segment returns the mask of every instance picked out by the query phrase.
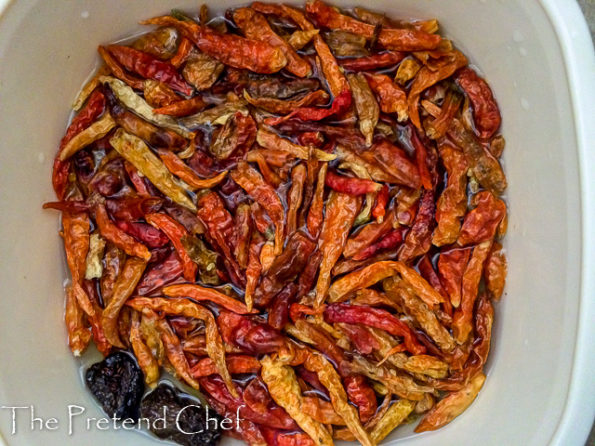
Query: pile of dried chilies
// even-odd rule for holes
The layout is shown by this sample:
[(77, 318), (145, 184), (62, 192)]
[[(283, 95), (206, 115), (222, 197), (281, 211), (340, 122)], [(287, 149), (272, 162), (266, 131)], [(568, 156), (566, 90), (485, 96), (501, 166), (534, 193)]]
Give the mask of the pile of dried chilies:
[(102, 66), (77, 97), (74, 117), (61, 142), (51, 177), (58, 200), (43, 207), (61, 210), (66, 259), (73, 279), (66, 292), (66, 324), (72, 353), (80, 356), (92, 339), (103, 355), (116, 348), (133, 351), (150, 387), (157, 384), (162, 367), (201, 392), (219, 414), (233, 418), (241, 405), (241, 420), (232, 433), (252, 445), (332, 445), (335, 438), (376, 445), (398, 425), (421, 416), (416, 432), (436, 429), (448, 423), (471, 404), (485, 381), (483, 369), (490, 348), (494, 301), (502, 296), (507, 264), (500, 241), (506, 230), (505, 177), (499, 161), (505, 142), (498, 132), (502, 118), (490, 88), (449, 40), (439, 37), (437, 20), (401, 21), (359, 8), (345, 12), (316, 0), (300, 8), (256, 2), (211, 20), (204, 5), (196, 19), (178, 11), (142, 22), (159, 27), (127, 45), (99, 46)]

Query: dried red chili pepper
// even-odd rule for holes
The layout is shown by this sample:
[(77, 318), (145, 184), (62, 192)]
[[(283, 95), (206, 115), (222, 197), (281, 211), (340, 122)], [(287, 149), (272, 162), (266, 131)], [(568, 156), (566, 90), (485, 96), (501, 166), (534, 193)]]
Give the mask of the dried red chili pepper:
[(250, 8), (238, 8), (233, 13), (233, 19), (245, 36), (250, 39), (258, 40), (269, 43), (271, 46), (281, 48), (287, 59), (287, 65), (285, 68), (291, 73), (299, 77), (306, 77), (310, 75), (312, 70), (310, 64), (298, 55), (296, 51), (283, 39), (273, 31), (265, 17)]
[(290, 119), (295, 119), (303, 121), (319, 121), (334, 115), (338, 115), (339, 116), (350, 108), (352, 101), (352, 97), (350, 89), (347, 87), (340, 92), (337, 96), (335, 96), (329, 108), (311, 107), (305, 107), (297, 108), (289, 114), (285, 116), (277, 118), (269, 118), (265, 119), (265, 123), (272, 126), (276, 126)]
[(318, 237), (319, 232), (323, 221), (324, 199), (324, 189), (328, 165), (327, 163), (323, 163), (318, 171), (317, 178), (316, 187), (309, 210), (306, 221), (308, 232), (314, 237)]
[[(226, 358), (227, 367), (231, 375), (232, 374), (245, 374), (258, 373), (261, 367), (259, 362), (255, 357), (244, 355), (228, 355)], [(190, 374), (195, 378), (204, 377), (219, 374), (215, 364), (211, 358), (203, 358), (195, 365), (190, 370)]]
[(284, 235), (285, 229), (285, 211), (280, 199), (275, 190), (265, 182), (260, 174), (246, 163), (241, 162), (234, 171), (232, 171), (231, 175), (235, 182), (241, 187), (257, 202), (263, 207), (275, 225), (275, 253), (280, 254), (283, 248)]
[(484, 278), (489, 295), (492, 299), (499, 300), (502, 295), (505, 283), (507, 271), (507, 263), (503, 248), (500, 243), (494, 243), (491, 251), (486, 261), (484, 272)]
[(466, 67), (457, 72), (455, 79), (457, 83), (464, 91), (468, 97), (473, 107), (474, 113), (475, 130), (478, 136), (483, 139), (487, 139), (494, 135), (500, 126), (501, 122), (501, 115), (491, 89), (485, 80), (478, 76), (475, 71)]
[(357, 72), (362, 71), (369, 71), (393, 66), (400, 62), (407, 54), (403, 52), (386, 51), (388, 52), (385, 52), (357, 58), (344, 58), (339, 61), (339, 63), (344, 69)]
[(279, 332), (268, 325), (264, 320), (251, 316), (243, 316), (227, 311), (221, 311), (217, 319), (221, 334), (225, 342), (232, 345), (236, 345), (246, 353), (255, 354), (264, 354), (276, 352), (285, 346), (287, 341), (285, 337)]
[(380, 100), (380, 106), (383, 113), (397, 113), (399, 121), (404, 121), (408, 118), (406, 95), (405, 91), (390, 79), (387, 75), (381, 74), (374, 74), (366, 73), (365, 75), (371, 89), (376, 93)]
[(390, 249), (396, 249), (400, 245), (403, 240), (404, 236), (408, 229), (403, 227), (404, 228), (394, 229), (377, 242), (370, 245), (360, 251), (353, 256), (353, 260), (359, 261), (367, 259), (373, 256), (380, 251)]
[(153, 110), (154, 113), (168, 115), (176, 117), (182, 117), (194, 114), (202, 110), (208, 106), (208, 104), (202, 96), (194, 96), (192, 98), (175, 102), (168, 105), (162, 106)]
[(359, 153), (362, 158), (369, 163), (379, 165), (392, 177), (394, 182), (416, 189), (420, 187), (420, 176), (416, 165), (411, 161), (403, 150), (385, 139), (374, 144), (370, 149)]
[(319, 249), (322, 255), (322, 259), (319, 270), (319, 274), (316, 286), (316, 295), (315, 306), (320, 307), (325, 300), (331, 280), (331, 275), (332, 269), (339, 258), (345, 246), (350, 231), (361, 205), (361, 200), (357, 197), (352, 196), (338, 192), (332, 191), (329, 196), (326, 208), (325, 217), (321, 231), (319, 242)]
[(104, 112), (106, 103), (102, 88), (94, 89), (85, 105), (73, 119), (60, 143), (58, 152), (54, 160), (52, 178), (52, 183), (57, 197), (60, 201), (64, 199), (68, 180), (68, 175), (70, 164), (68, 160), (64, 161), (60, 159), (60, 154), (62, 150), (71, 139), (90, 125)]
[(138, 284), (136, 291), (140, 296), (149, 295), (158, 290), (165, 285), (179, 278), (183, 273), (183, 264), (174, 250), (163, 261), (147, 269), (147, 270)]
[(350, 400), (352, 402), (357, 406), (360, 418), (362, 423), (366, 423), (376, 413), (377, 405), (376, 395), (371, 387), (367, 385), (366, 378), (361, 375), (350, 375), (343, 380), (344, 386)]
[(394, 210), (390, 210), (385, 219), (381, 222), (373, 222), (366, 225), (351, 237), (346, 243), (343, 255), (348, 258), (351, 257), (365, 249), (381, 238), (393, 229), (393, 225), (395, 224), (395, 215)]
[(434, 194), (432, 190), (425, 190), (422, 194), (418, 211), (411, 229), (407, 235), (402, 249), (399, 253), (399, 260), (404, 261), (410, 260), (424, 254), (430, 249), (432, 232), (434, 225), (434, 215), (435, 211)]
[(129, 74), (126, 71), (108, 50), (104, 46), (99, 46), (98, 51), (101, 57), (105, 63), (109, 68), (111, 75), (121, 80), (131, 87), (137, 90), (144, 90), (144, 82), (143, 80)]
[(452, 330), (454, 337), (459, 344), (463, 344), (467, 339), (472, 329), (473, 308), (477, 297), (479, 284), (486, 259), (491, 249), (492, 241), (487, 241), (478, 245), (474, 248), (470, 259), (462, 276), (461, 293), (461, 303), (453, 315)]
[(157, 248), (162, 247), (168, 243), (169, 241), (168, 237), (161, 231), (145, 223), (120, 220), (116, 220), (116, 226), (150, 248)]
[(188, 297), (197, 301), (210, 301), (226, 309), (235, 313), (242, 314), (249, 313), (249, 312), (243, 303), (233, 298), (214, 289), (201, 286), (197, 284), (177, 284), (168, 286), (163, 289), (163, 293), (167, 296), (172, 297)]
[(441, 252), (437, 261), (438, 272), (445, 289), (450, 297), (450, 301), (455, 308), (459, 307), (461, 299), (461, 285), (462, 277), (469, 260), (471, 252), (470, 249), (464, 249), (457, 248)]
[(332, 323), (343, 322), (353, 324), (361, 324), (381, 329), (395, 336), (402, 337), (408, 351), (415, 355), (424, 353), (427, 350), (417, 341), (413, 332), (409, 326), (405, 323), (385, 310), (362, 306), (354, 306), (347, 304), (331, 304), (326, 307), (324, 314), (326, 322)]
[[(336, 10), (319, 0), (306, 3), (306, 10), (310, 16), (312, 16), (319, 25), (333, 29), (339, 29), (361, 35), (367, 38), (374, 38), (375, 27), (340, 13)], [(440, 36), (412, 29), (397, 29), (381, 28), (378, 38), (378, 43), (388, 49), (400, 51), (412, 51), (437, 48), (441, 40)]]
[(372, 215), (378, 223), (382, 223), (386, 212), (386, 208), (389, 198), (389, 190), (387, 185), (384, 185), (377, 194), (376, 198), (376, 202), (372, 211)]
[(463, 153), (447, 145), (440, 146), (440, 154), (447, 173), (447, 183), (445, 188), (437, 201), (436, 214), (437, 226), (432, 237), (432, 243), (437, 246), (441, 246), (454, 243), (459, 235), (461, 224), (459, 219), (464, 216), (467, 209), (467, 197), (466, 193), (467, 181), (467, 173), (468, 167)]
[(175, 68), (179, 68), (187, 59), (190, 53), (193, 48), (193, 44), (187, 37), (182, 37), (179, 43), (178, 47), (174, 56), (170, 60), (169, 58), (169, 63), (175, 67)]
[(159, 156), (169, 171), (181, 179), (192, 188), (195, 189), (213, 188), (222, 182), (225, 178), (227, 174), (226, 170), (211, 178), (203, 179), (198, 176), (187, 164), (174, 153), (166, 150), (158, 150)]
[(336, 174), (332, 171), (328, 171), (325, 178), (325, 185), (334, 190), (343, 193), (354, 196), (363, 195), (370, 193), (377, 193), (381, 190), (382, 186), (378, 183), (368, 180), (355, 177), (348, 177)]
[(482, 191), (473, 196), (473, 200), (478, 205), (466, 215), (462, 225), (460, 234), (457, 243), (462, 246), (479, 243), (491, 239), (495, 236), (498, 226), (506, 214), (506, 206), (504, 202), (496, 197), (488, 191)]
[(138, 242), (132, 237), (119, 228), (110, 220), (105, 207), (102, 203), (98, 203), (95, 207), (95, 218), (100, 234), (107, 240), (113, 243), (129, 255), (139, 257), (145, 260), (149, 260), (151, 256), (146, 246)]
[(191, 259), (181, 241), (183, 237), (188, 236), (188, 233), (184, 227), (166, 214), (158, 213), (144, 215), (147, 222), (164, 233), (171, 241), (183, 265), (185, 279), (191, 282), (195, 281), (197, 270), (197, 266)]
[(274, 328), (280, 330), (282, 330), (289, 320), (289, 308), (296, 296), (298, 286), (294, 283), (289, 283), (276, 295), (268, 313), (268, 324)]
[(226, 34), (221, 34), (208, 27), (191, 22), (177, 20), (170, 16), (163, 16), (140, 22), (144, 24), (150, 24), (164, 26), (175, 26), (183, 35), (194, 43), (201, 51), (231, 67), (250, 70), (259, 73), (275, 73), (284, 67), (287, 63), (287, 59), (280, 48), (272, 46), (268, 43), (244, 38), (236, 35)]
[(158, 59), (147, 53), (137, 50), (133, 48), (119, 45), (109, 45), (107, 49), (115, 59), (129, 71), (134, 72), (147, 79), (153, 79), (164, 83), (174, 89), (186, 95), (190, 95), (193, 90), (185, 81), (174, 66), (167, 62)]
[(304, 163), (300, 163), (292, 169), (291, 180), (291, 186), (288, 193), (287, 202), (288, 207), (287, 216), (287, 226), (286, 230), (287, 236), (291, 236), (297, 229), (298, 221), (297, 223), (298, 214), (303, 198), (304, 184), (307, 178), (307, 169)]

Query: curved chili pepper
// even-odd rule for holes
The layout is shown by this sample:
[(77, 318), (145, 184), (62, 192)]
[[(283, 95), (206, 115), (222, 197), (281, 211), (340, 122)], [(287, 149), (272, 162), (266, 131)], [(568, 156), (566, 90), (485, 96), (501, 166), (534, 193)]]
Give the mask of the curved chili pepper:
[(208, 106), (208, 104), (202, 96), (194, 96), (192, 98), (175, 102), (168, 105), (162, 106), (153, 110), (154, 113), (168, 115), (176, 117), (182, 117), (194, 114), (202, 110)]
[(479, 137), (483, 139), (487, 139), (494, 135), (500, 126), (501, 122), (501, 115), (491, 89), (485, 80), (478, 76), (475, 71), (466, 67), (457, 72), (455, 79), (457, 83), (465, 92), (473, 106), (474, 114), (475, 129)]
[(238, 314), (242, 314), (251, 313), (247, 309), (244, 304), (233, 298), (214, 289), (205, 287), (195, 284), (178, 284), (168, 286), (163, 289), (163, 293), (167, 296), (174, 297), (189, 297), (197, 301), (210, 301), (228, 310)]
[(176, 68), (179, 68), (187, 59), (193, 47), (193, 43), (186, 37), (182, 37), (179, 44), (175, 54), (168, 62)]
[(166, 259), (159, 263), (150, 267), (139, 282), (136, 291), (140, 295), (142, 296), (151, 294), (165, 285), (175, 280), (182, 275), (184, 270), (183, 265), (175, 251), (172, 251)]
[(185, 81), (172, 64), (160, 60), (147, 53), (137, 50), (133, 48), (119, 45), (109, 45), (106, 49), (128, 70), (134, 72), (147, 79), (153, 79), (164, 83), (175, 90), (187, 95), (192, 94), (192, 88)]
[(163, 16), (141, 22), (141, 24), (150, 24), (164, 26), (175, 26), (184, 36), (190, 40), (203, 52), (227, 65), (237, 68), (245, 69), (264, 74), (277, 72), (287, 64), (287, 59), (280, 48), (272, 46), (268, 43), (244, 38), (236, 35), (226, 34), (221, 34), (208, 27), (199, 25), (191, 22), (177, 20), (170, 16)]
[(359, 261), (367, 259), (373, 256), (380, 251), (390, 249), (396, 249), (401, 243), (403, 241), (404, 235), (409, 229), (403, 227), (398, 229), (393, 230), (386, 235), (379, 241), (368, 246), (353, 256), (353, 260)]
[(389, 190), (387, 185), (384, 185), (378, 193), (376, 197), (376, 202), (372, 211), (372, 215), (378, 223), (382, 223), (386, 212), (386, 208), (389, 198)]
[(376, 413), (377, 407), (377, 403), (376, 396), (373, 390), (366, 382), (366, 378), (361, 375), (350, 375), (343, 380), (344, 386), (350, 401), (354, 403), (357, 406), (362, 423), (366, 423)]
[(386, 51), (388, 52), (385, 52), (357, 58), (344, 58), (339, 61), (339, 63), (344, 69), (357, 72), (364, 71), (369, 71), (394, 66), (407, 56), (405, 52)]
[(325, 185), (336, 191), (355, 196), (360, 195), (364, 195), (370, 193), (376, 193), (380, 191), (382, 187), (381, 185), (370, 180), (353, 177), (348, 177), (336, 174), (332, 171), (328, 171), (325, 178)]
[(135, 256), (148, 261), (151, 256), (146, 246), (138, 242), (132, 237), (120, 229), (111, 221), (103, 204), (99, 202), (95, 207), (95, 218), (100, 234), (107, 240), (113, 243), (120, 248), (130, 256)]
[(373, 327), (378, 328), (396, 336), (403, 337), (407, 350), (413, 354), (422, 354), (427, 350), (417, 340), (413, 332), (409, 326), (402, 321), (385, 310), (362, 306), (354, 306), (347, 304), (332, 304), (327, 306), (324, 313), (325, 319), (330, 323), (342, 322), (354, 324), (361, 324)]
[(431, 238), (434, 225), (434, 219), (435, 207), (433, 190), (425, 190), (421, 196), (419, 208), (411, 229), (407, 235), (402, 249), (399, 253), (399, 261), (407, 261), (422, 255), (426, 253), (431, 248)]
[(191, 282), (195, 281), (197, 270), (197, 266), (191, 259), (181, 241), (183, 237), (188, 236), (188, 233), (184, 227), (166, 214), (156, 213), (144, 215), (147, 222), (157, 229), (161, 230), (171, 241), (183, 265), (185, 279)]
[(405, 121), (408, 117), (406, 97), (405, 91), (390, 79), (387, 75), (381, 74), (374, 74), (366, 73), (365, 75), (371, 89), (378, 95), (382, 112), (387, 113), (397, 113), (399, 121)]

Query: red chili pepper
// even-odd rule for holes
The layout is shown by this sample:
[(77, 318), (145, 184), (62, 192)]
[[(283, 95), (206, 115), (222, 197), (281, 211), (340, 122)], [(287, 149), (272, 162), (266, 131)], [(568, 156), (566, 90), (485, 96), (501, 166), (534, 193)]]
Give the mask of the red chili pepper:
[(332, 171), (328, 171), (325, 180), (325, 184), (333, 190), (355, 196), (360, 195), (364, 195), (370, 193), (378, 193), (382, 187), (380, 184), (370, 180), (352, 177), (348, 177), (336, 174)]
[(129, 255), (139, 257), (145, 260), (149, 260), (151, 255), (146, 246), (138, 242), (132, 237), (116, 226), (110, 219), (104, 205), (100, 203), (95, 206), (95, 218), (100, 234), (107, 240), (113, 243)]
[(117, 220), (134, 221), (144, 219), (145, 214), (159, 211), (163, 203), (163, 200), (157, 197), (121, 197), (123, 198), (109, 199), (105, 199), (105, 205), (107, 210), (112, 217)]
[(320, 147), (324, 142), (324, 138), (320, 132), (314, 131), (312, 132), (303, 132), (298, 135), (297, 139), (299, 144), (303, 146), (307, 146)]
[(368, 330), (368, 329), (360, 325), (348, 324), (342, 324), (340, 328), (347, 336), (357, 351), (358, 351), (362, 354), (367, 355), (371, 354), (374, 350), (379, 349), (381, 346), (374, 337)]
[(64, 212), (73, 213), (88, 212), (92, 206), (83, 201), (70, 201), (69, 200), (65, 201), (49, 202), (43, 204), (42, 209), (53, 209), (58, 210)]
[(172, 251), (167, 258), (160, 263), (150, 267), (145, 273), (138, 284), (136, 289), (136, 293), (142, 296), (148, 295), (179, 278), (183, 273), (183, 265), (175, 251)]
[(130, 47), (115, 45), (109, 45), (107, 48), (113, 57), (128, 70), (136, 73), (145, 78), (160, 81), (171, 87), (173, 89), (186, 95), (191, 95), (193, 91), (192, 87), (185, 81), (181, 75), (173, 65), (167, 62), (162, 61), (147, 53), (142, 52)]
[(297, 286), (295, 283), (289, 283), (278, 293), (268, 313), (268, 322), (274, 329), (282, 330), (289, 321), (289, 310), (293, 300), (296, 298)]
[(147, 222), (156, 228), (164, 232), (166, 236), (170, 239), (178, 255), (182, 262), (184, 270), (184, 277), (187, 281), (194, 282), (196, 278), (196, 274), (198, 269), (197, 265), (192, 261), (181, 241), (182, 238), (189, 235), (185, 228), (166, 214), (156, 213), (145, 215), (145, 218)]
[(344, 385), (350, 401), (358, 407), (359, 415), (362, 423), (366, 423), (376, 412), (377, 408), (377, 399), (374, 391), (368, 384), (365, 377), (361, 375), (350, 375), (343, 380)]
[(244, 316), (227, 311), (221, 311), (217, 319), (223, 340), (228, 344), (235, 345), (246, 353), (253, 354), (265, 354), (277, 352), (281, 348), (285, 346), (287, 341), (285, 337), (279, 332), (271, 327), (263, 320), (259, 318), (251, 316)]
[(190, 115), (196, 113), (205, 108), (208, 104), (203, 98), (202, 96), (195, 96), (191, 98), (186, 100), (182, 100), (162, 107), (156, 108), (152, 111), (155, 113), (168, 115), (176, 117), (182, 117)]
[(428, 156), (427, 149), (418, 136), (417, 132), (413, 126), (410, 126), (411, 138), (411, 142), (415, 151), (415, 156), (416, 162), (420, 175), (423, 188), (427, 190), (433, 189), (437, 181), (437, 178), (432, 178), (427, 162)]
[(469, 98), (473, 107), (474, 113), (474, 119), (477, 135), (483, 139), (488, 139), (497, 131), (501, 123), (501, 115), (491, 89), (485, 80), (479, 77), (475, 71), (467, 67), (458, 71), (455, 80), (458, 84), (465, 92)]
[(81, 110), (73, 119), (60, 143), (60, 147), (54, 161), (53, 168), (52, 181), (55, 192), (58, 199), (63, 200), (65, 195), (70, 164), (69, 160), (64, 161), (60, 160), (60, 154), (62, 150), (71, 139), (83, 130), (90, 126), (105, 110), (106, 100), (101, 88), (93, 91), (86, 104)]
[(267, 442), (267, 445), (282, 446), (314, 446), (317, 444), (307, 434), (298, 432), (296, 433), (291, 433), (283, 432), (271, 429), (263, 428), (263, 433)]
[(424, 353), (426, 351), (425, 347), (416, 340), (415, 335), (409, 326), (399, 319), (387, 311), (380, 309), (364, 306), (354, 306), (347, 304), (332, 304), (327, 306), (324, 313), (325, 320), (330, 323), (342, 322), (354, 324), (361, 324), (377, 328), (385, 331), (395, 336), (403, 337), (407, 350), (415, 355)]
[[(226, 358), (227, 367), (230, 374), (245, 374), (258, 373), (261, 367), (259, 360), (252, 356), (242, 355), (227, 355)], [(207, 357), (200, 360), (194, 365), (190, 371), (191, 375), (196, 378), (219, 374), (218, 373), (217, 367), (211, 358)]]
[(298, 427), (294, 420), (280, 407), (273, 403), (269, 407), (267, 413), (261, 413), (251, 410), (245, 403), (242, 390), (238, 389), (239, 396), (235, 398), (230, 394), (222, 380), (217, 375), (204, 378), (199, 378), (199, 384), (203, 390), (221, 403), (228, 409), (234, 412), (239, 412), (240, 417), (264, 426), (285, 430), (296, 430)]
[(392, 66), (400, 62), (407, 54), (403, 52), (395, 52), (390, 51), (386, 52), (363, 57), (353, 58), (346, 58), (339, 60), (339, 63), (344, 69), (357, 72), (362, 71), (369, 71)]
[(129, 178), (137, 193), (142, 197), (148, 197), (152, 196), (147, 185), (144, 180), (144, 178), (140, 176), (136, 167), (127, 161), (124, 164), (124, 166)]
[(407, 232), (408, 228), (402, 226), (401, 228), (392, 230), (379, 241), (368, 246), (353, 256), (353, 260), (359, 261), (367, 259), (373, 256), (380, 251), (390, 249), (396, 249), (400, 245), (403, 240), (404, 234)]
[(258, 73), (268, 74), (277, 72), (287, 65), (287, 59), (280, 48), (272, 46), (268, 43), (244, 38), (233, 34), (221, 34), (206, 26), (201, 26), (192, 22), (177, 20), (169, 15), (148, 20), (140, 23), (164, 26), (175, 26), (185, 37), (189, 39), (204, 53), (234, 68), (245, 69)]
[(378, 223), (382, 223), (386, 212), (386, 208), (389, 198), (389, 191), (387, 185), (383, 185), (383, 186), (376, 196), (376, 202), (374, 207), (372, 211), (372, 215)]
[(319, 121), (334, 115), (339, 115), (339, 116), (350, 108), (352, 101), (351, 91), (347, 88), (346, 88), (337, 95), (329, 108), (311, 107), (304, 107), (296, 109), (291, 113), (285, 116), (277, 118), (268, 118), (264, 120), (267, 125), (275, 126), (290, 119), (295, 119), (303, 121)]
[(406, 261), (425, 254), (430, 249), (432, 232), (434, 225), (434, 215), (435, 211), (434, 194), (432, 190), (425, 190), (420, 199), (419, 208), (411, 229), (407, 235), (402, 249), (399, 253), (399, 261)]
[(176, 68), (178, 68), (185, 62), (189, 55), (194, 45), (188, 38), (182, 37), (178, 46), (176, 53), (168, 62)]
[(146, 245), (150, 248), (158, 248), (166, 245), (169, 241), (168, 237), (161, 231), (147, 224), (140, 222), (134, 222), (121, 220), (117, 220), (116, 225), (122, 230)]

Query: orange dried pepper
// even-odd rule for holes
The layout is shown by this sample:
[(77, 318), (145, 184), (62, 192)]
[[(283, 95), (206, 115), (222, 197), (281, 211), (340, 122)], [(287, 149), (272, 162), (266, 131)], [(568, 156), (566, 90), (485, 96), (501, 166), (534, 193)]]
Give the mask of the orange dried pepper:
[(390, 114), (391, 113), (397, 113), (399, 121), (404, 121), (408, 119), (407, 103), (407, 99), (405, 91), (390, 79), (387, 75), (366, 73), (366, 78), (371, 88), (378, 96), (380, 100), (380, 105), (382, 112)]
[(463, 246), (471, 244), (476, 244), (491, 239), (495, 236), (498, 226), (506, 214), (506, 206), (504, 202), (496, 197), (488, 191), (482, 191), (472, 198), (478, 205), (466, 215), (461, 228), (460, 234), (457, 241), (459, 245)]

